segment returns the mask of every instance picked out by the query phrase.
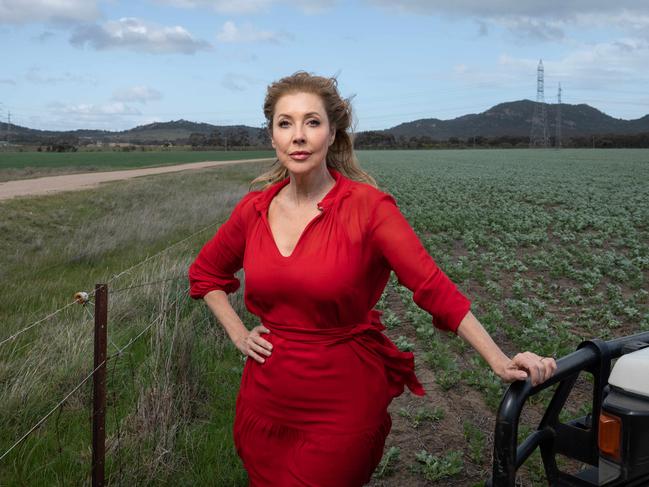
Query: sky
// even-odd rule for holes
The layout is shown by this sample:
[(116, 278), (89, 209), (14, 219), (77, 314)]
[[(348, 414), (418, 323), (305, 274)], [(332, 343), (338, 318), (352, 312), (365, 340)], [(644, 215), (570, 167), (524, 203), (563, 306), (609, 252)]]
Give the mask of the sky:
[(649, 114), (649, 0), (605, 0), (354, 0), (0, 0), (0, 118), (18, 125), (47, 130), (92, 129), (123, 130), (149, 123), (182, 119), (219, 125), (242, 124), (259, 127), (264, 123), (262, 106), (267, 84), (300, 70), (337, 78), (341, 95), (351, 98), (357, 130), (379, 130), (421, 118), (450, 119), (470, 113), (479, 113), (507, 100), (536, 99), (537, 65), (542, 58), (545, 71), (545, 102), (556, 103), (558, 87), (561, 82), (563, 103), (586, 103), (616, 118), (633, 119)]

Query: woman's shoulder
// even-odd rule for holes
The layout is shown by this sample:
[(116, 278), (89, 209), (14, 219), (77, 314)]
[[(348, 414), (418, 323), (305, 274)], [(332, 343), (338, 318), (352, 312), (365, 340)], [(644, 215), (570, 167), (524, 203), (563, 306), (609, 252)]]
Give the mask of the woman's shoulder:
[(353, 201), (357, 203), (364, 203), (372, 207), (382, 201), (388, 200), (386, 201), (396, 202), (393, 196), (389, 193), (370, 184), (353, 180), (350, 180), (351, 193)]
[(235, 206), (232, 213), (238, 215), (245, 220), (246, 220), (253, 216), (256, 211), (256, 203), (259, 199), (263, 192), (264, 191), (259, 190), (250, 191), (242, 196)]

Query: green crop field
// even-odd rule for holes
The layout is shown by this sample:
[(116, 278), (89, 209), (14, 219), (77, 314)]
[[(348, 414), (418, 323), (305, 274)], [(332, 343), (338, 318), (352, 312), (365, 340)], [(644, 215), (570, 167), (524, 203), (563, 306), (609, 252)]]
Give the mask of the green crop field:
[[(109, 354), (124, 350), (108, 363), (107, 477), (112, 485), (246, 485), (245, 473), (234, 451), (231, 434), (234, 405), (243, 361), (203, 304), (187, 299), (185, 273), (191, 260), (267, 163), (214, 168), (190, 174), (171, 174), (106, 185), (96, 190), (0, 201), (0, 456), (50, 410), (51, 417), (0, 461), (0, 485), (79, 485), (89, 482), (91, 383), (87, 383), (57, 408), (57, 404), (92, 371), (92, 306), (72, 305), (13, 339), (2, 341), (69, 303), (75, 291), (91, 290), (95, 282), (109, 281)], [(361, 165), (375, 176), (381, 188), (395, 196), (402, 210), (437, 263), (472, 300), (474, 312), (508, 354), (528, 349), (559, 357), (573, 350), (581, 340), (596, 337), (606, 339), (649, 329), (649, 150), (512, 150), (468, 151), (360, 151)], [(405, 393), (392, 403), (393, 429), (371, 486), (480, 485), (490, 472), (493, 420), (504, 386), (460, 339), (434, 330), (430, 316), (412, 302), (412, 293), (393, 275), (379, 303), (387, 333), (401, 349), (415, 351), (418, 374), (429, 394), (422, 398)], [(583, 379), (566, 407), (565, 418), (587, 413), (588, 378)], [(523, 434), (536, 426), (549, 394), (540, 394), (525, 408)], [(546, 485), (537, 454), (520, 471), (523, 485)], [(257, 320), (244, 310), (241, 289), (231, 299), (249, 327)]]
[(157, 151), (83, 151), (67, 153), (29, 152), (0, 152), (0, 181), (15, 179), (80, 172), (100, 171), (131, 168), (137, 168), (194, 162), (209, 161), (235, 160), (274, 157), (274, 151), (201, 151), (179, 150), (159, 150)]

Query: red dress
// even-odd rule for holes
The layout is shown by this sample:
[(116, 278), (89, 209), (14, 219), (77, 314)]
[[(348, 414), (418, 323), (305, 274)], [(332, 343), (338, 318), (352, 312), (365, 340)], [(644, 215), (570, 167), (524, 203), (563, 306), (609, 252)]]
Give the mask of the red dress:
[(319, 204), (321, 212), (306, 226), (289, 258), (281, 255), (271, 234), (267, 211), (271, 200), (289, 181), (289, 177), (261, 191), (249, 192), (236, 206), (231, 215), (201, 251), (189, 270), (192, 297), (200, 298), (213, 289), (235, 292), (241, 284), (234, 275), (242, 266), (245, 273), (245, 305), (272, 332), (261, 335), (273, 345), (272, 353), (262, 365), (251, 358), (246, 361), (236, 405), (234, 443), (249, 475), (250, 487), (358, 487), (368, 482), (380, 459), (392, 422), (387, 410), (389, 403), (408, 386), (415, 395), (425, 394), (415, 375), (413, 353), (400, 351), (381, 331), (380, 312), (372, 309), (385, 288), (392, 269), (401, 283), (411, 290), (416, 304), (431, 314), (436, 327), (454, 332), (471, 306), (468, 300), (436, 265), (398, 208), (393, 197), (369, 185), (351, 180), (332, 168), (328, 170), (337, 182)]

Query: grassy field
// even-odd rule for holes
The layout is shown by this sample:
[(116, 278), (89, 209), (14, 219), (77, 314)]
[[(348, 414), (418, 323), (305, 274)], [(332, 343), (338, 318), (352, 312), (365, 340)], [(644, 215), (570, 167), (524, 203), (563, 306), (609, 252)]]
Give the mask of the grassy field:
[(132, 151), (128, 152), (116, 151), (83, 151), (71, 153), (23, 152), (0, 152), (0, 181), (81, 172), (101, 171), (167, 165), (192, 162), (233, 160), (274, 157), (274, 151), (201, 151), (179, 150), (165, 150), (163, 151)]
[[(113, 485), (245, 485), (245, 474), (233, 449), (231, 434), (232, 414), (243, 363), (205, 307), (186, 298), (186, 267), (265, 165), (251, 164), (216, 168), (195, 173), (166, 175), (107, 185), (97, 190), (0, 202), (0, 341), (73, 300), (71, 295), (112, 277), (110, 301), (109, 354), (148, 330), (108, 367), (107, 475)], [(508, 353), (529, 349), (559, 356), (573, 350), (580, 340), (597, 336), (607, 338), (649, 329), (649, 185), (649, 150), (506, 151), (369, 151), (358, 154), (362, 164), (397, 201), (434, 259), (472, 300), (474, 311)], [(401, 349), (416, 351), (418, 374), (429, 394), (421, 399), (405, 393), (391, 407), (394, 425), (372, 486), (435, 485), (480, 485), (490, 468), (493, 416), (504, 387), (458, 338), (434, 331), (429, 315), (414, 305), (411, 295), (393, 276), (379, 303), (389, 334)], [(0, 455), (92, 370), (92, 311), (76, 304), (0, 347)], [(90, 459), (90, 382), (57, 409), (50, 419), (0, 462), (0, 485), (79, 485), (88, 482)], [(525, 485), (544, 485), (536, 456), (521, 474)], [(566, 415), (582, 414), (589, 381), (584, 381)], [(534, 400), (524, 415), (530, 429), (538, 418), (546, 395)], [(241, 290), (231, 298), (247, 325), (258, 321), (244, 310)], [(212, 224), (202, 232), (162, 253), (158, 251)], [(148, 257), (144, 263), (121, 276), (120, 272)]]
[[(110, 185), (97, 190), (68, 193), (47, 197), (2, 202), (0, 281), (0, 341), (70, 301), (77, 290), (91, 291), (95, 282), (101, 282), (210, 224), (203, 232), (110, 282), (110, 354), (123, 347), (166, 309), (154, 327), (109, 366), (107, 426), (108, 476), (113, 485), (161, 484), (177, 477), (181, 483), (209, 484), (215, 478), (223, 485), (242, 484), (245, 477), (231, 446), (232, 408), (242, 366), (238, 353), (226, 344), (221, 330), (208, 318), (205, 308), (186, 299), (186, 266), (245, 191), (252, 175), (263, 170), (258, 163), (195, 173), (168, 175)], [(0, 450), (4, 451), (18, 437), (47, 412), (92, 370), (92, 310), (75, 305), (0, 347)], [(87, 384), (57, 411), (49, 421), (1, 463), (0, 485), (80, 485), (87, 482), (89, 471), (89, 411), (91, 384)], [(161, 283), (119, 291), (126, 287), (165, 280)], [(246, 317), (239, 294), (235, 299), (237, 309)]]
[[(649, 184), (649, 151), (484, 151), (368, 153), (364, 157), (375, 176), (396, 199), (432, 256), (473, 302), (474, 312), (508, 353), (529, 350), (559, 357), (573, 350), (581, 340), (596, 337), (604, 339), (649, 330)], [(429, 315), (413, 305), (411, 293), (393, 280), (387, 291), (386, 320), (393, 324), (398, 346), (416, 351), (423, 369), (430, 367), (436, 391), (442, 399), (426, 401), (400, 411), (407, 416), (434, 417), (438, 407), (463, 420), (435, 427), (438, 421), (428, 420), (433, 430), (416, 438), (421, 441), (415, 453), (407, 442), (387, 444), (401, 449), (401, 462), (393, 480), (385, 480), (375, 485), (395, 486), (418, 482), (411, 469), (445, 466), (449, 485), (473, 485), (484, 479), (490, 466), (491, 447), (487, 440), (493, 432), (493, 417), (504, 389), (497, 379), (485, 371), (485, 364), (456, 337), (439, 335), (431, 328)], [(563, 419), (587, 413), (590, 384), (586, 375), (569, 399)], [(524, 484), (545, 485), (538, 455), (524, 472)], [(541, 409), (538, 403), (524, 413), (523, 433), (539, 423)], [(450, 476), (458, 457), (447, 457), (455, 452), (464, 461), (463, 472)], [(531, 402), (544, 403), (549, 394), (542, 394)], [(440, 433), (453, 432), (445, 441), (439, 441)], [(471, 395), (478, 391), (481, 401)]]

